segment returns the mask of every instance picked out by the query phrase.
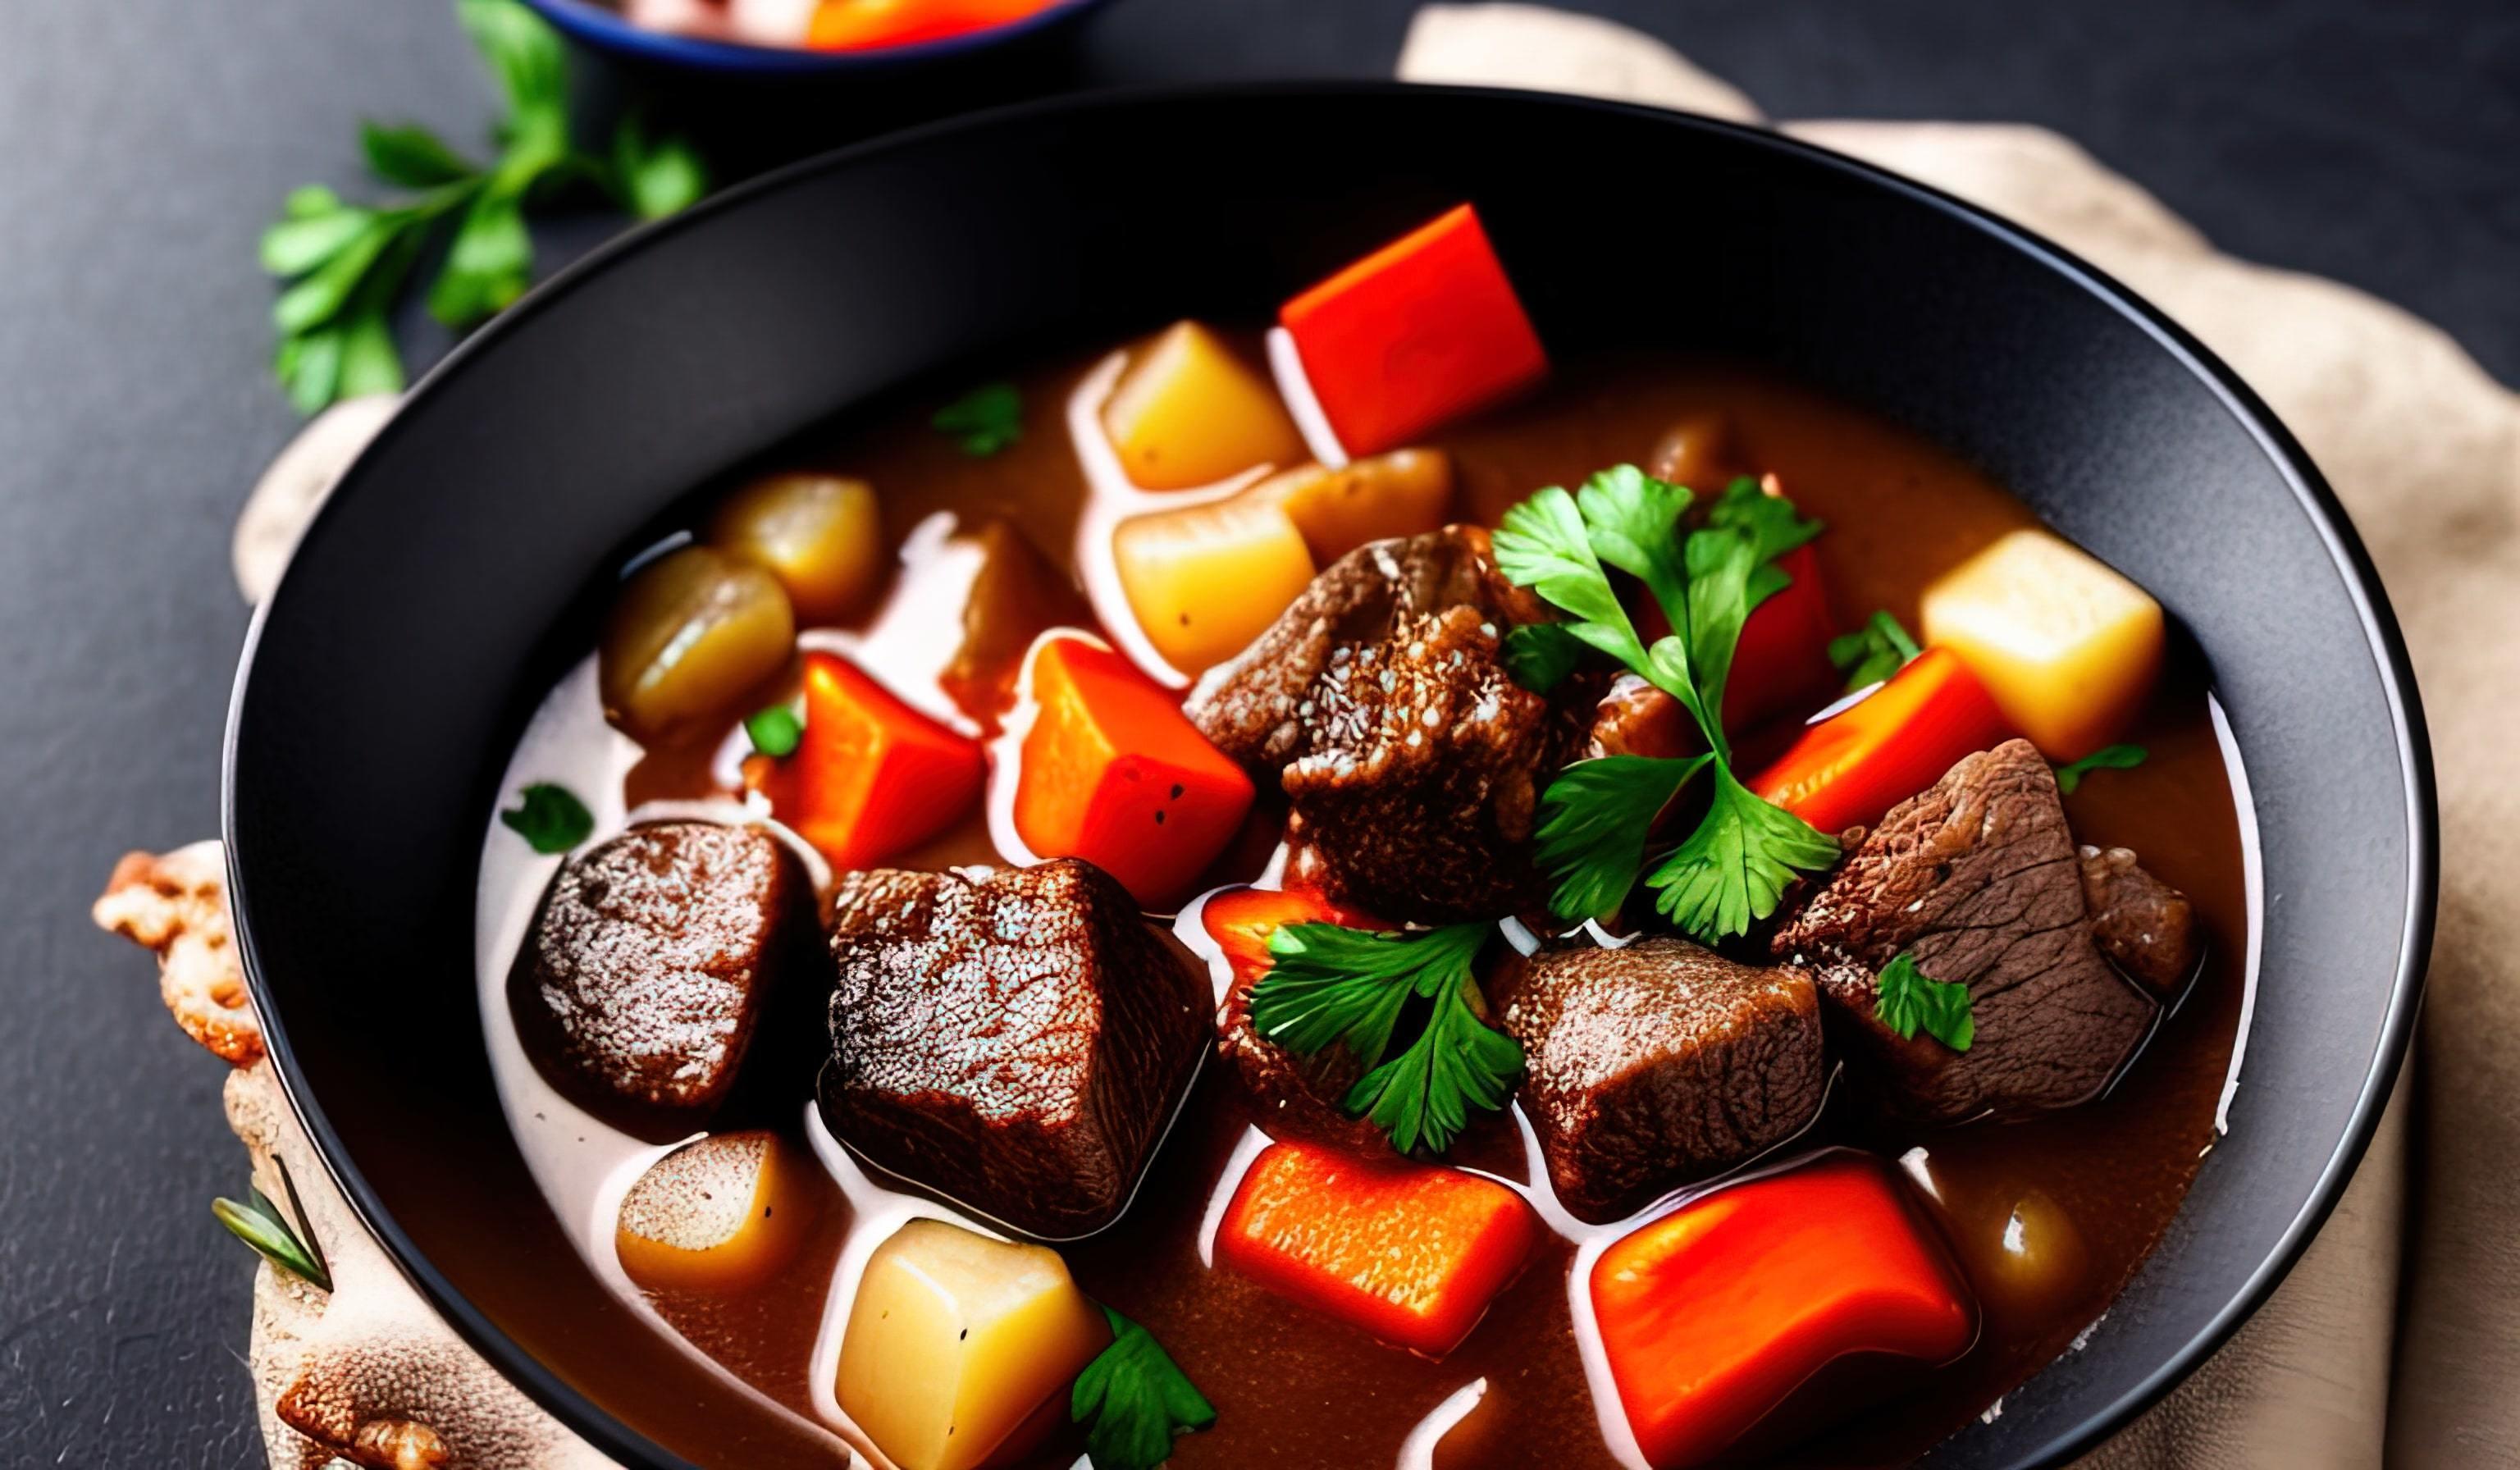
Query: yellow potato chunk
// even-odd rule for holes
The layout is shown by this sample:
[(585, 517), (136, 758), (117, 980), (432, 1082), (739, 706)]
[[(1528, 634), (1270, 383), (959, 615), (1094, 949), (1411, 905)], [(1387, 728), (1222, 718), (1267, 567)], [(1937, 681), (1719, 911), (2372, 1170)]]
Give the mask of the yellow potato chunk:
[(992, 1458), (1015, 1435), (1055, 1421), (1036, 1412), (1055, 1395), (1063, 1397), (1072, 1378), (1109, 1343), (1110, 1332), (1102, 1312), (1075, 1286), (1058, 1253), (1046, 1247), (1000, 1242), (939, 1221), (910, 1222), (875, 1251), (859, 1286), (841, 1350), (836, 1396), (842, 1408), (904, 1470), (971, 1470)]
[(818, 1203), (801, 1162), (774, 1134), (746, 1132), (708, 1136), (668, 1154), (650, 1168), (625, 1195), (617, 1220), (615, 1245), (622, 1269), (638, 1285), (654, 1290), (694, 1290), (733, 1296), (763, 1284), (793, 1257), (819, 1216)]
[(875, 492), (866, 481), (834, 475), (797, 472), (767, 475), (736, 491), (721, 503), (710, 521), (706, 538), (712, 546), (767, 568), (785, 587), (798, 621), (809, 624), (835, 623), (870, 603), (892, 563)]
[(1306, 588), (1316, 570), (1304, 538), (1282, 508), (1265, 501), (1239, 498), (1141, 516), (1120, 523), (1112, 538), (1116, 568), (1127, 600), (1148, 641), (1174, 668), (1192, 676), (1239, 652)]
[(1103, 410), (1104, 426), (1131, 482), (1147, 490), (1181, 489), (1209, 483), (1259, 464), (1288, 465), (1306, 457), (1301, 436), (1271, 384), (1205, 327), (1185, 320), (1139, 350)]
[(707, 548), (693, 546), (674, 551), (642, 567), (621, 586), (599, 651), (599, 684), (607, 716), (643, 744), (675, 743), (719, 736), (730, 720), (746, 712), (760, 686), (786, 668), (793, 652), (793, 614), (784, 588), (769, 570)]
[(2044, 529), (2013, 530), (1930, 586), (1920, 601), (1924, 642), (1949, 647), (1979, 677), (2005, 717), (2052, 761), (2075, 761), (2109, 742), (2140, 706), (2152, 686), (2162, 656), (2164, 622), (2161, 606), (2141, 588), (2088, 554)]
[(1316, 564), (1325, 566), (1368, 542), (1433, 531), (1445, 522), (1453, 500), (1453, 470), (1448, 455), (1435, 449), (1403, 449), (1354, 462), (1336, 470), (1313, 463), (1273, 476), (1244, 493), (1251, 499), (1279, 505), (1301, 533)]

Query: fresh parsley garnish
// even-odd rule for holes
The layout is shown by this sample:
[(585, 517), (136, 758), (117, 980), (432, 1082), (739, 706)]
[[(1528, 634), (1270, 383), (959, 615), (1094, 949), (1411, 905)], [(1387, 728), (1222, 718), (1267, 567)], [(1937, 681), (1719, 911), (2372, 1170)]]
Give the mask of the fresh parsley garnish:
[(526, 786), (518, 793), (519, 806), (499, 812), (501, 822), (520, 834), (538, 854), (554, 855), (566, 853), (591, 835), (595, 820), (582, 802), (565, 787), (550, 782), (537, 782)]
[(323, 1253), (311, 1227), (305, 1224), (304, 1212), (285, 1164), (275, 1158), (294, 1223), (256, 1187), (249, 1187), (248, 1201), (215, 1198), (210, 1209), (219, 1223), (276, 1266), (326, 1292), (334, 1288)]
[(2054, 775), (2060, 793), (2071, 794), (2076, 790), (2086, 775), (2097, 770), (2130, 770), (2139, 766), (2148, 758), (2148, 751), (2142, 746), (2132, 744), (2113, 744), (2072, 763), (2054, 768)]
[(1216, 1411), (1148, 1330), (1107, 1307), (1102, 1308), (1113, 1333), (1113, 1341), (1077, 1375), (1071, 1390), (1071, 1421), (1087, 1426), (1087, 1453), (1096, 1470), (1152, 1470), (1169, 1458), (1175, 1437), (1210, 1428), (1216, 1420)]
[[(1523, 665), (1562, 676), (1562, 649), (1575, 643), (1607, 655), (1672, 696), (1692, 715), (1709, 753), (1680, 760), (1625, 756), (1573, 764), (1558, 774), (1544, 794), (1536, 847), (1541, 866), (1557, 879), (1552, 912), (1570, 921), (1613, 911), (1645, 868), (1660, 909), (1692, 936), (1711, 943), (1772, 913), (1793, 874), (1826, 867), (1838, 854), (1836, 842), (1749, 791), (1733, 777), (1721, 701), (1741, 630), (1752, 608), (1790, 581), (1772, 558), (1809, 540), (1821, 527), (1749, 478), (1737, 479), (1712, 504), (1704, 527), (1682, 533), (1692, 492), (1622, 465), (1593, 476), (1576, 496), (1551, 486), (1507, 512), (1493, 540), (1497, 564), (1510, 581), (1533, 590), (1571, 618), (1543, 639), (1526, 640)], [(1645, 851), (1653, 819), (1691, 778), (1711, 768), (1715, 786), (1705, 817), (1692, 835), (1653, 862)], [(1639, 578), (1675, 632), (1645, 647), (1607, 575), (1605, 565)]]
[(1974, 1028), (1969, 990), (1963, 983), (1937, 981), (1925, 976), (1909, 954), (1901, 953), (1878, 974), (1875, 1015), (1903, 1039), (1912, 1039), (1920, 1028), (1954, 1051), (1966, 1052), (1973, 1042)]
[(1851, 693), (1886, 679), (1921, 653), (1921, 648), (1895, 616), (1886, 610), (1876, 610), (1860, 628), (1830, 640), (1826, 652), (1833, 666), (1846, 676), (1845, 691)]
[(746, 718), (744, 726), (749, 741), (757, 752), (775, 759), (786, 758), (797, 748), (803, 732), (803, 722), (788, 705), (768, 706)]
[(1563, 623), (1532, 623), (1509, 628), (1503, 639), (1502, 657), (1509, 676), (1524, 688), (1546, 694), (1591, 657), (1593, 649)]
[[(1472, 965), (1493, 926), (1466, 922), (1415, 933), (1374, 932), (1317, 922), (1282, 926), (1270, 937), (1271, 968), (1250, 991), (1251, 1016), (1259, 1035), (1306, 1055), (1338, 1042), (1367, 1072), (1340, 1102), (1348, 1113), (1367, 1117), (1385, 1132), (1396, 1150), (1408, 1154), (1420, 1145), (1441, 1153), (1465, 1127), (1470, 1109), (1501, 1109), (1524, 1061), (1520, 1044), (1488, 1025)], [(1421, 1013), (1419, 1031), (1397, 1054), (1390, 1054), (1395, 1032), (1412, 1009)]]
[(455, 223), (428, 299), (430, 313), (448, 327), (466, 328), (507, 306), (529, 286), (534, 248), (524, 221), (524, 205), (572, 182), (593, 183), (642, 219), (677, 211), (706, 192), (705, 170), (687, 140), (652, 136), (636, 115), (623, 119), (606, 156), (581, 153), (572, 142), (567, 117), (567, 67), (560, 38), (518, 0), (456, 0), (456, 15), (499, 84), (509, 111), (495, 133), (501, 152), (484, 167), (419, 125), (363, 123), (360, 139), (365, 161), (376, 178), (411, 193), (384, 205), (352, 204), (321, 185), (298, 189), (261, 239), (260, 258), (267, 273), (292, 283), (274, 303), (276, 376), (299, 411), (311, 414), (338, 397), (399, 391), (405, 379), (390, 319), (411, 272), (449, 220)]
[(954, 438), (963, 453), (977, 458), (991, 457), (1013, 444), (1021, 437), (1022, 402), (1019, 390), (1010, 382), (991, 382), (974, 389), (936, 411), (929, 421), (932, 427)]

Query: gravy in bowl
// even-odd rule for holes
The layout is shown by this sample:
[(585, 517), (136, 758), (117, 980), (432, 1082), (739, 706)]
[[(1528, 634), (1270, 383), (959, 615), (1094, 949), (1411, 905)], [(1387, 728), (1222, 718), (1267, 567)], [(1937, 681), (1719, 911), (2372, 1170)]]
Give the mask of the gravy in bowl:
[(1901, 429), (1737, 364), (1651, 355), (1520, 363), (1493, 282), (1459, 264), (1411, 289), (1450, 308), (1451, 352), (1407, 353), (1425, 317), (1358, 303), (1466, 235), (1370, 260), (1292, 304), (1270, 339), (1187, 325), (1090, 361), (1050, 364), (924, 413), (850, 418), (723, 496), (627, 573), (604, 646), (554, 687), (508, 764), (513, 813), (483, 837), (477, 974), (502, 1101), (530, 1169), (597, 1271), (720, 1369), (721, 1381), (830, 1432), (834, 1453), (909, 1465), (1137, 1463), (1119, 1417), (1150, 1413), (1180, 1465), (1898, 1463), (1912, 1458), (2085, 1338), (2168, 1225), (2215, 1138), (2245, 1008), (2249, 932), (2237, 777), (2201, 667), (2146, 598), (1968, 467)]

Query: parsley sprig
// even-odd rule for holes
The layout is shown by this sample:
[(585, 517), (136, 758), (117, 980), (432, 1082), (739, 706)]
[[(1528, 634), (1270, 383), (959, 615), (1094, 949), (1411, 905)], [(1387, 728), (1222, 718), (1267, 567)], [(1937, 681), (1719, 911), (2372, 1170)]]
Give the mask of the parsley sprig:
[[(1499, 568), (1571, 617), (1552, 632), (1509, 636), (1509, 668), (1562, 678), (1581, 648), (1593, 649), (1646, 679), (1688, 710), (1708, 748), (1704, 755), (1675, 759), (1622, 756), (1578, 763), (1559, 773), (1544, 793), (1537, 841), (1538, 862), (1558, 879), (1551, 908), (1563, 920), (1598, 916), (1616, 908), (1646, 867), (1651, 823), (1686, 783), (1704, 770), (1713, 774), (1708, 809), (1694, 832), (1652, 864), (1644, 878), (1661, 912), (1686, 932), (1706, 942), (1740, 933), (1773, 912), (1793, 875), (1824, 868), (1839, 855), (1835, 841), (1748, 790), (1733, 774), (1721, 701), (1741, 630), (1752, 609), (1790, 582), (1774, 558), (1816, 536), (1821, 526), (1748, 478), (1735, 479), (1709, 508), (1702, 527), (1682, 533), (1692, 492), (1622, 465), (1594, 475), (1575, 496), (1552, 486), (1507, 512), (1493, 540)], [(1634, 575), (1652, 597), (1674, 632), (1644, 646), (1604, 567)]]
[(975, 458), (988, 458), (1014, 444), (1021, 436), (1023, 404), (1020, 390), (1012, 383), (1000, 381), (982, 384), (944, 406), (931, 415), (931, 427), (953, 438), (964, 454)]
[(1895, 616), (1886, 610), (1876, 610), (1860, 628), (1830, 640), (1825, 650), (1833, 666), (1846, 676), (1845, 692), (1852, 693), (1888, 678), (1921, 653), (1921, 648)]
[[(1366, 1071), (1340, 1105), (1379, 1126), (1401, 1153), (1444, 1150), (1465, 1127), (1471, 1109), (1501, 1109), (1524, 1062), (1519, 1043), (1489, 1026), (1472, 966), (1493, 926), (1467, 922), (1413, 933), (1369, 931), (1319, 922), (1285, 925), (1270, 936), (1272, 967), (1251, 989), (1251, 1015), (1259, 1035), (1305, 1055), (1340, 1043)], [(1421, 1020), (1417, 1036), (1394, 1055), (1391, 1047), (1404, 1019), (1414, 1013)]]
[(654, 136), (636, 115), (622, 120), (606, 154), (583, 153), (572, 141), (567, 114), (567, 66), (560, 38), (518, 0), (456, 0), (457, 17), (499, 84), (509, 111), (495, 132), (499, 155), (483, 166), (419, 125), (363, 123), (360, 141), (367, 167), (380, 180), (408, 192), (389, 203), (358, 205), (320, 185), (295, 190), (261, 240), (260, 260), (267, 273), (291, 283), (274, 303), (275, 375), (300, 412), (313, 413), (339, 397), (398, 391), (406, 381), (390, 319), (412, 273), (436, 239), (447, 237), (441, 265), (428, 294), (428, 311), (448, 328), (465, 329), (508, 306), (530, 285), (534, 247), (523, 217), (526, 205), (575, 183), (595, 185), (642, 219), (674, 213), (706, 192), (705, 169), (688, 141)]
[(1217, 1412), (1147, 1329), (1107, 1307), (1102, 1308), (1113, 1331), (1113, 1341), (1078, 1374), (1071, 1389), (1071, 1421), (1087, 1426), (1087, 1453), (1095, 1470), (1153, 1470), (1168, 1459), (1176, 1436), (1204, 1430), (1214, 1424)]
[(1965, 1052), (1973, 1043), (1974, 1026), (1970, 995), (1965, 983), (1937, 981), (1925, 976), (1910, 954), (1901, 953), (1878, 974), (1875, 1015), (1904, 1039), (1912, 1039), (1920, 1028), (1954, 1051)]
[(518, 806), (499, 811), (500, 822), (518, 833), (540, 855), (565, 854), (586, 839), (593, 831), (594, 818), (583, 802), (564, 786), (550, 781), (527, 784), (518, 794)]
[(2096, 751), (2077, 761), (2054, 767), (2055, 780), (2061, 794), (2073, 794), (2085, 777), (2095, 770), (2130, 770), (2140, 766), (2149, 756), (2144, 746), (2130, 744), (2113, 744)]

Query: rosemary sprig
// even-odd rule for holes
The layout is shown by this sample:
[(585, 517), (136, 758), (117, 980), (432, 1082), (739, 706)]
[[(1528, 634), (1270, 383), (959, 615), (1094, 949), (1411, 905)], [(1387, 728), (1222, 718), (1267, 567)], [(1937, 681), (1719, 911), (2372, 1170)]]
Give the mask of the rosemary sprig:
[(249, 1201), (242, 1202), (221, 1197), (213, 1200), (211, 1210), (218, 1222), (276, 1267), (329, 1293), (334, 1286), (320, 1244), (306, 1219), (301, 1201), (284, 1161), (273, 1158), (289, 1200), (291, 1218), (284, 1217), (276, 1205), (256, 1187), (248, 1186)]

